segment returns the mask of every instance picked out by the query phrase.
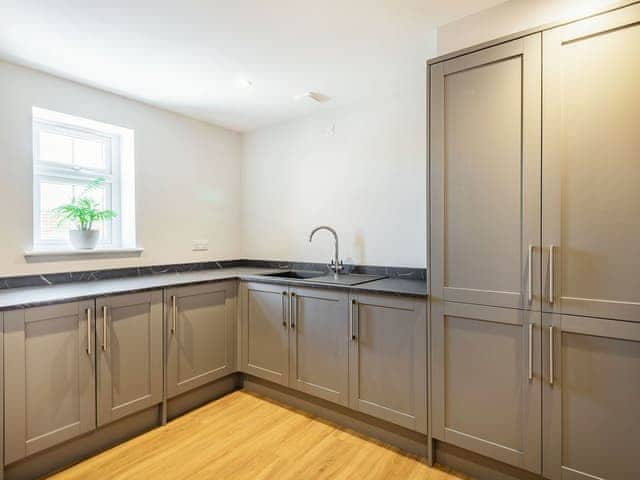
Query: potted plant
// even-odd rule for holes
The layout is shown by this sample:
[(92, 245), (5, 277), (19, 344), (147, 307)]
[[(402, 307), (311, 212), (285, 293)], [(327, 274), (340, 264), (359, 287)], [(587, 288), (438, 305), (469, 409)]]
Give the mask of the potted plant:
[(74, 198), (70, 203), (62, 205), (54, 209), (53, 213), (60, 219), (58, 225), (60, 226), (67, 222), (73, 222), (78, 228), (69, 230), (69, 238), (72, 245), (75, 249), (90, 250), (95, 249), (99, 239), (100, 231), (92, 229), (94, 222), (98, 221), (109, 220), (117, 216), (116, 212), (112, 210), (100, 210), (98, 202), (91, 198), (89, 194), (101, 186), (104, 182), (104, 178), (98, 178), (88, 184), (79, 196)]

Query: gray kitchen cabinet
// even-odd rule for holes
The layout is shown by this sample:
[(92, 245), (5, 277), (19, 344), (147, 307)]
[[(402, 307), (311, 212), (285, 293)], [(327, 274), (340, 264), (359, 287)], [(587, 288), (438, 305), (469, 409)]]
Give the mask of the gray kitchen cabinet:
[(426, 433), (427, 420), (426, 301), (418, 299), (380, 294), (355, 294), (350, 304), (348, 293), (336, 289), (308, 288), (248, 282), (241, 285), (241, 365), (244, 372), (362, 412), (419, 432)]
[(167, 346), (167, 397), (171, 398), (230, 374), (236, 370), (236, 293), (237, 287), (235, 281), (226, 281), (180, 287), (170, 288), (165, 291), (165, 307)]
[(0, 373), (0, 395), (0, 480), (4, 480), (4, 469), (5, 461), (4, 442), (5, 442), (4, 433), (4, 390), (4, 313), (0, 311)]
[(640, 478), (640, 463), (638, 459), (640, 432), (640, 409), (637, 404), (640, 397), (640, 323), (556, 314), (543, 314), (543, 352), (544, 366), (543, 413), (544, 476), (551, 480), (589, 480), (593, 479), (628, 480)]
[(541, 473), (541, 341), (540, 336), (541, 312), (446, 302), (432, 305), (432, 329), (431, 333), (432, 363), (432, 434), (434, 438), (536, 473)]
[(5, 464), (11, 463), (95, 429), (96, 424), (95, 343), (94, 301), (61, 304), (4, 312), (4, 372)]
[(348, 294), (339, 290), (290, 287), (289, 334), (289, 349), (290, 361), (289, 386), (293, 388), (317, 397), (346, 406), (349, 404), (348, 386), (349, 365), (348, 350), (350, 341), (348, 319)]
[(555, 480), (640, 478), (637, 456), (640, 433), (640, 409), (634, 408), (640, 395), (640, 279), (637, 260), (640, 256), (640, 166), (639, 103), (640, 3), (635, 3), (437, 63), (430, 65), (430, 222), (432, 350), (432, 434), (438, 439)]
[(241, 365), (244, 372), (279, 384), (287, 386), (289, 382), (289, 325), (288, 321), (289, 291), (287, 286), (249, 282), (241, 284), (240, 292), (241, 328)]
[(353, 409), (421, 433), (427, 433), (427, 329), (425, 300), (391, 295), (357, 293), (351, 295), (350, 312), (350, 330), (349, 377), (350, 385), (349, 406)]
[(163, 382), (162, 291), (157, 290), (148, 292), (128, 294), (100, 298), (96, 299), (97, 391), (97, 421), (100, 426), (162, 402)]
[(431, 295), (440, 300), (534, 310), (540, 310), (540, 263), (541, 115), (541, 34), (535, 34), (433, 65), (430, 69), (430, 139)]
[(640, 3), (543, 32), (544, 55), (543, 144), (544, 151), (542, 213), (544, 255), (543, 264), (543, 310), (549, 312), (636, 321), (640, 320), (640, 276), (637, 271), (640, 254), (640, 189), (638, 185), (640, 170), (638, 123), (640, 104), (638, 91), (640, 47)]

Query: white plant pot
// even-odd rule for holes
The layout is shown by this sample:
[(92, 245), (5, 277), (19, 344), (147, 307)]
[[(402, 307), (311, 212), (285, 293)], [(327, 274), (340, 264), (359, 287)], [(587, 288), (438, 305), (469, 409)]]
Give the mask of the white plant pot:
[(96, 230), (69, 230), (69, 236), (70, 242), (75, 249), (84, 250), (91, 250), (95, 249), (99, 240), (100, 236), (100, 231)]

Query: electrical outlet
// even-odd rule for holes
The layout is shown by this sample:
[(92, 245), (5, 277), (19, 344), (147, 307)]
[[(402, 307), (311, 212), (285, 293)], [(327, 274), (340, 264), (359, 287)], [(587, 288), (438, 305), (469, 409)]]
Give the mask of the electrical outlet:
[(333, 123), (327, 128), (326, 132), (327, 136), (335, 136), (336, 131), (335, 127), (335, 123)]
[(192, 251), (208, 251), (209, 244), (208, 240), (193, 240), (192, 243)]

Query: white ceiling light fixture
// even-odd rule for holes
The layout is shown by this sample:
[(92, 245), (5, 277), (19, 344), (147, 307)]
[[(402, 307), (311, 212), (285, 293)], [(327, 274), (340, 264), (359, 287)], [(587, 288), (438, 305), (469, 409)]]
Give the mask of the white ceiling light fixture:
[(306, 92), (300, 95), (295, 96), (294, 99), (298, 101), (309, 101), (315, 103), (323, 103), (327, 102), (332, 99), (328, 96), (321, 93), (315, 92)]
[(250, 88), (253, 86), (253, 82), (250, 80), (245, 78), (241, 78), (240, 80), (239, 78), (239, 85), (244, 88)]

